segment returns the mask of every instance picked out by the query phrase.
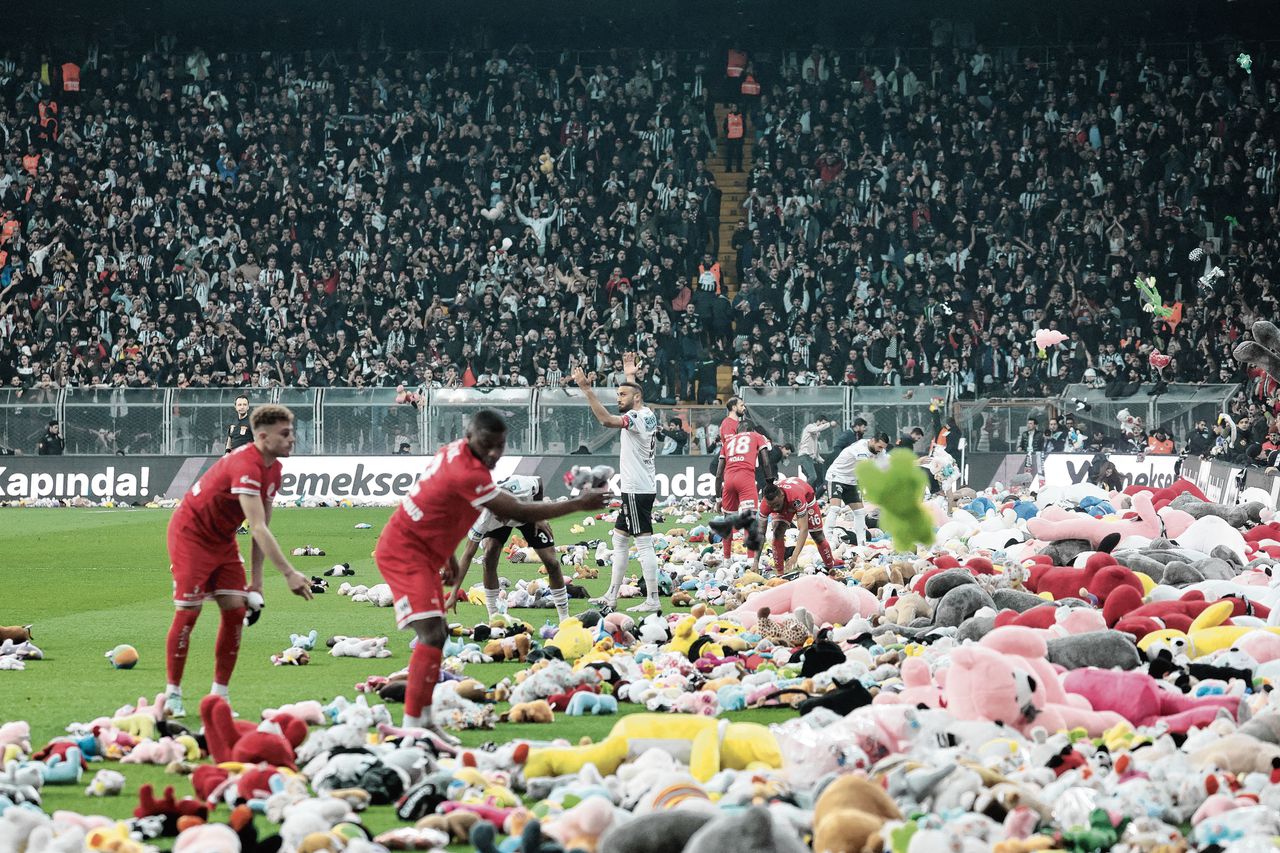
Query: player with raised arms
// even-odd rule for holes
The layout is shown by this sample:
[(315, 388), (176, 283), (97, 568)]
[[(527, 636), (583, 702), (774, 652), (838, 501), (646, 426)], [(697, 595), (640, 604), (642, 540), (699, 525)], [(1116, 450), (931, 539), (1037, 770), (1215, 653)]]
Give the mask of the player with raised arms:
[(610, 586), (604, 596), (591, 602), (605, 610), (614, 609), (629, 561), (629, 552), (633, 539), (646, 586), (646, 600), (628, 612), (648, 613), (661, 611), (658, 581), (659, 565), (653, 542), (652, 512), (657, 490), (655, 459), (658, 418), (645, 404), (641, 387), (635, 380), (637, 370), (634, 353), (624, 353), (623, 366), (627, 381), (617, 387), (617, 414), (610, 414), (594, 393), (588, 378), (580, 366), (575, 369), (571, 377), (584, 394), (595, 417), (603, 427), (621, 430), (620, 472), (621, 484), (621, 505), (613, 533), (613, 556)]

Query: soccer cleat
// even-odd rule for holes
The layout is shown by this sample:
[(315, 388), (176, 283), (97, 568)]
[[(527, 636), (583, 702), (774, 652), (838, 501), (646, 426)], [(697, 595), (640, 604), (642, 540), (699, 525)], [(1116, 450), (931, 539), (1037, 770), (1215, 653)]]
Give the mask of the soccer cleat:
[(600, 609), (602, 615), (606, 615), (616, 609), (617, 603), (617, 598), (606, 594), (597, 598), (588, 600), (590, 604)]
[(165, 713), (167, 717), (174, 719), (180, 719), (186, 716), (182, 698), (180, 694), (166, 694), (165, 699)]
[(659, 602), (646, 601), (641, 604), (633, 607), (627, 608), (627, 612), (634, 613), (661, 613), (662, 609)]

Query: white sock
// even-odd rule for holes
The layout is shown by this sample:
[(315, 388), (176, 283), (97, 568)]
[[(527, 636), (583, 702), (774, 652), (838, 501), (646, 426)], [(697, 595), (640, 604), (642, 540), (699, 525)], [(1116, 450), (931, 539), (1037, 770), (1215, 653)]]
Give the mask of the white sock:
[(421, 715), (413, 716), (406, 713), (403, 719), (403, 727), (408, 728), (423, 728), (423, 716)]
[(549, 595), (554, 605), (557, 612), (558, 620), (562, 622), (569, 618), (568, 597), (567, 588), (564, 586), (549, 588)]
[(498, 606), (500, 593), (500, 589), (491, 589), (486, 587), (484, 590), (484, 596), (488, 613), (490, 620), (498, 614)]
[(641, 535), (636, 538), (636, 545), (637, 557), (641, 565), (647, 591), (646, 602), (655, 603), (660, 601), (658, 582), (659, 565), (653, 545), (653, 535)]
[(181, 697), (182, 695), (182, 691), (180, 685), (170, 683), (166, 687), (166, 695)]
[(626, 570), (629, 562), (629, 552), (632, 538), (622, 530), (615, 528), (613, 532), (614, 545), (611, 580), (610, 586), (607, 594), (612, 597), (616, 597), (625, 577)]
[(226, 699), (229, 695), (229, 691), (228, 686), (214, 682), (211, 687), (210, 691), (210, 695), (220, 696)]
[(867, 530), (865, 521), (866, 517), (866, 513), (865, 509), (850, 510), (854, 532), (858, 537), (858, 544), (866, 544), (867, 534)]

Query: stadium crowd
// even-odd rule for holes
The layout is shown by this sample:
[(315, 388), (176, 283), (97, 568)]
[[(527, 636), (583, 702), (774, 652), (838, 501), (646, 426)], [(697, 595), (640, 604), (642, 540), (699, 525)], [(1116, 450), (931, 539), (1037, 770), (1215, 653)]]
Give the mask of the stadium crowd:
[[(936, 50), (928, 67), (876, 66), (821, 48), (754, 60), (746, 67), (762, 94), (742, 96), (724, 76), (723, 56), (616, 50), (598, 65), (521, 49), (441, 56), (377, 50), (209, 55), (197, 46), (163, 38), (153, 50), (93, 49), (78, 65), (20, 48), (0, 57), (0, 379), (10, 386), (557, 386), (581, 362), (605, 384), (620, 380), (622, 351), (641, 351), (648, 400), (715, 400), (715, 366), (732, 363), (738, 385), (948, 385), (952, 396), (1052, 396), (1076, 380), (1118, 389), (1144, 381), (1252, 381), (1249, 393), (1275, 414), (1275, 384), (1239, 370), (1228, 354), (1253, 317), (1276, 315), (1278, 60), (1259, 58), (1248, 71), (1223, 44), (1196, 50), (1189, 62), (1142, 48), (1062, 48), (1048, 65), (983, 48)], [(706, 162), (722, 133), (713, 110), (726, 88), (743, 106), (754, 141), (747, 196), (732, 234), (740, 290), (732, 294), (714, 271), (722, 195)], [(1146, 312), (1134, 277), (1153, 274), (1170, 318)], [(1041, 352), (1031, 340), (1038, 329), (1059, 329), (1068, 339)], [(1152, 351), (1170, 357), (1159, 372), (1148, 359)]]

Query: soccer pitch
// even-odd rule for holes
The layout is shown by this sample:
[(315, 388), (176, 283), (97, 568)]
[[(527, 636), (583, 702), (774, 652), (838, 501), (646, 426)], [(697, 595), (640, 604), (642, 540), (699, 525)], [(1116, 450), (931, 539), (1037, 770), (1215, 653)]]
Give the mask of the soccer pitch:
[[(34, 624), (33, 640), (46, 659), (28, 662), (26, 671), (0, 671), (0, 721), (28, 720), (37, 749), (74, 721), (86, 722), (163, 691), (165, 639), (173, 613), (165, 534), (170, 511), (145, 509), (0, 509), (0, 547), (6, 555), (0, 574), (0, 625)], [(342, 580), (371, 585), (381, 581), (370, 554), (392, 508), (277, 508), (271, 526), (285, 551), (308, 544), (325, 549), (325, 557), (290, 557), (298, 571), (317, 576), (337, 562), (350, 562), (356, 576), (331, 580), (331, 590), (308, 602), (291, 595), (270, 563), (265, 568), (266, 607), (260, 621), (245, 630), (238, 664), (230, 688), (233, 708), (245, 719), (258, 720), (262, 709), (311, 698), (326, 703), (339, 695), (355, 698), (354, 685), (370, 675), (386, 675), (407, 665), (409, 633), (395, 632), (392, 611), (336, 594)], [(63, 809), (118, 818), (131, 817), (140, 784), (173, 785), (181, 797), (193, 793), (188, 779), (166, 774), (161, 766), (92, 764), (81, 786), (46, 786), (42, 793), (46, 812)], [(499, 724), (495, 730), (459, 732), (466, 746), (525, 737), (532, 739), (603, 737), (617, 717), (558, 717), (552, 725)], [(217, 606), (209, 604), (196, 627), (184, 681), (189, 727), (199, 727), (198, 702), (212, 680), (214, 638), (218, 623)], [(391, 659), (332, 658), (321, 644), (334, 634), (390, 637)], [(322, 637), (308, 667), (273, 666), (269, 657), (288, 647), (290, 634), (314, 630)], [(121, 798), (86, 798), (82, 789), (98, 766), (121, 770), (129, 781)], [(576, 536), (568, 529), (582, 518), (571, 516), (551, 522), (559, 545), (607, 536), (611, 525), (601, 523)], [(524, 667), (518, 663), (467, 665), (465, 674), (490, 685)], [(103, 654), (121, 642), (137, 647), (141, 660), (133, 670), (115, 671)], [(392, 809), (384, 805), (367, 810), (364, 821), (375, 833), (399, 824)], [(513, 580), (536, 577), (539, 563), (513, 564), (502, 558), (499, 573)], [(763, 710), (731, 714), (732, 719), (774, 723), (793, 715), (791, 711)], [(485, 608), (464, 603), (450, 619), (470, 626), (485, 620)], [(536, 628), (555, 615), (552, 609), (513, 610)], [(594, 597), (607, 587), (608, 567), (598, 580), (581, 582)], [(479, 563), (468, 569), (467, 587), (481, 580)], [(574, 614), (590, 607), (584, 599), (569, 602)], [(211, 819), (226, 820), (227, 810), (221, 807)], [(247, 557), (249, 536), (240, 536), (240, 544)], [(388, 705), (398, 723), (402, 706)], [(623, 713), (644, 709), (623, 703)]]

